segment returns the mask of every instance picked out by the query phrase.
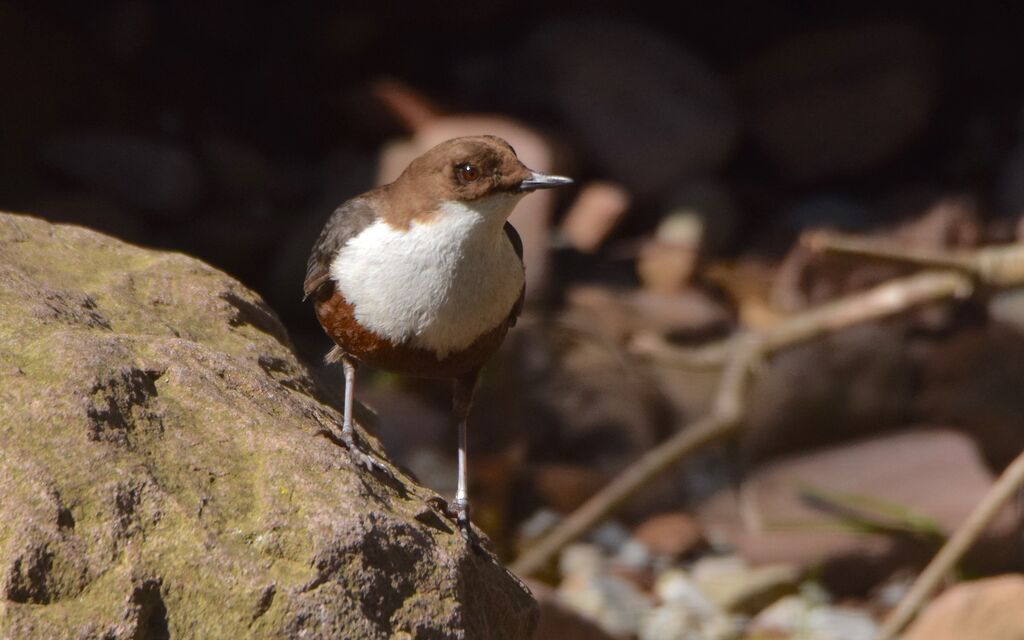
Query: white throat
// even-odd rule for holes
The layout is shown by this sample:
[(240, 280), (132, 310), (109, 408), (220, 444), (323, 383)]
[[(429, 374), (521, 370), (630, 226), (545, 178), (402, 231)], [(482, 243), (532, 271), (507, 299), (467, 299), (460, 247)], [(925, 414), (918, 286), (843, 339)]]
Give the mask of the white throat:
[(468, 203), (453, 201), (443, 203), (436, 215), (427, 222), (412, 222), (407, 230), (396, 229), (379, 220), (349, 241), (338, 253), (331, 265), (331, 275), (344, 298), (353, 306), (356, 320), (364, 327), (391, 341), (429, 349), (441, 357), (468, 347), (479, 337), (504, 322), (521, 292), (524, 280), (523, 267), (503, 229), (505, 219), (520, 198), (520, 194), (501, 194)]

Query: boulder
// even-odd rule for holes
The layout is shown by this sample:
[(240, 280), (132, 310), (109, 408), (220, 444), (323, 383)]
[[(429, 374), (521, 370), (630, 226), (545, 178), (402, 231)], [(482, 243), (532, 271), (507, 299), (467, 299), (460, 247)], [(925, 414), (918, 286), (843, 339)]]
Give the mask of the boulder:
[(393, 469), (394, 479), (357, 467), (331, 434), (341, 422), (336, 409), (322, 402), (308, 371), (293, 354), (287, 334), (272, 311), (255, 294), (221, 272), (186, 256), (137, 248), (82, 228), (52, 225), (27, 216), (0, 215), (0, 638), (531, 638), (538, 610), (527, 588), (485, 552), (473, 551), (436, 506), (436, 496)]
[(46, 141), (41, 148), (42, 159), (49, 168), (91, 189), (144, 211), (174, 217), (181, 215), (198, 204), (205, 189), (204, 180), (198, 161), (185, 146), (113, 132), (79, 133), (56, 136)]
[(812, 180), (839, 175), (849, 175), (871, 169), (888, 160), (912, 144), (929, 124), (937, 93), (935, 39), (913, 26), (892, 21), (803, 32), (772, 46), (739, 70), (736, 81), (752, 135), (787, 178), (798, 180)]
[(563, 133), (573, 139), (587, 161), (605, 177), (619, 182), (642, 201), (670, 194), (683, 179), (713, 172), (726, 164), (737, 142), (739, 130), (738, 112), (729, 81), (694, 53), (656, 31), (637, 24), (597, 18), (570, 18), (546, 21), (521, 44), (503, 78), (505, 103), (518, 110), (550, 112), (567, 125)]

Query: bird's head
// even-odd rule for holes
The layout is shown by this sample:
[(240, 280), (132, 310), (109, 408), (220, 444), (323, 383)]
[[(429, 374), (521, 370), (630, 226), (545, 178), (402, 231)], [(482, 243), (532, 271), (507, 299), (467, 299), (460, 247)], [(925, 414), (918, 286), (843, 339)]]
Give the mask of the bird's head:
[(443, 208), (447, 205), (461, 203), (488, 217), (506, 219), (523, 195), (538, 189), (551, 188), (571, 184), (572, 180), (565, 177), (543, 174), (529, 169), (520, 161), (512, 147), (504, 139), (486, 135), (451, 139), (434, 147), (412, 161), (396, 182), (405, 191), (416, 190), (421, 198), (433, 200), (436, 208)]

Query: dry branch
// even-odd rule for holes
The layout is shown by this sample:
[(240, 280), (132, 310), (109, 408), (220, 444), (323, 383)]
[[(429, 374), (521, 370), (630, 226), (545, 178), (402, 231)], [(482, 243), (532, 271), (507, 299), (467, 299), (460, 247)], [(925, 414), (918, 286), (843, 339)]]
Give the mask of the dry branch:
[(1024, 452), (1022, 452), (1005, 470), (981, 501), (934, 557), (896, 607), (885, 620), (877, 640), (892, 640), (913, 618), (925, 602), (997, 515), (1003, 506), (1024, 484)]
[(814, 251), (844, 254), (872, 259), (906, 263), (921, 267), (937, 269), (953, 269), (976, 278), (983, 285), (993, 287), (1010, 287), (1024, 285), (1024, 247), (1018, 244), (996, 245), (968, 251), (963, 250), (942, 252), (909, 248), (891, 242), (874, 240), (834, 233), (814, 233), (805, 237), (803, 242)]
[(742, 416), (749, 369), (760, 357), (760, 345), (755, 336), (749, 336), (734, 343), (732, 355), (722, 375), (713, 408), (709, 415), (689, 426), (647, 453), (617, 476), (614, 480), (577, 509), (542, 539), (525, 551), (511, 566), (512, 572), (524, 576), (532, 574), (543, 568), (564, 546), (581, 536), (647, 484), (687, 454), (710, 442), (720, 439), (732, 433)]
[[(794, 315), (769, 328), (759, 331), (765, 355), (840, 329), (890, 316), (924, 304), (956, 298), (968, 298), (974, 291), (973, 280), (959, 271), (928, 271), (884, 283), (864, 292), (853, 294)], [(730, 344), (735, 338), (693, 349), (677, 347), (655, 337), (645, 336), (633, 344), (633, 351), (666, 365), (707, 367), (720, 364), (730, 351)]]
[(931, 254), (881, 249), (875, 243), (839, 236), (821, 236), (813, 240), (815, 250), (842, 252), (884, 259), (900, 259), (911, 263), (943, 267), (883, 283), (867, 291), (850, 295), (795, 315), (770, 328), (758, 331), (741, 331), (729, 339), (697, 349), (684, 349), (650, 336), (634, 343), (634, 351), (666, 365), (687, 366), (724, 366), (715, 402), (709, 415), (695, 422), (645, 454), (528, 549), (513, 563), (512, 570), (521, 575), (530, 575), (544, 568), (563, 547), (587, 532), (650, 482), (690, 453), (707, 444), (732, 434), (744, 415), (746, 382), (752, 366), (762, 358), (776, 351), (830, 332), (900, 313), (924, 304), (969, 297), (975, 293), (977, 284), (995, 287), (1024, 285), (1024, 247), (1017, 245), (985, 248), (952, 260)]

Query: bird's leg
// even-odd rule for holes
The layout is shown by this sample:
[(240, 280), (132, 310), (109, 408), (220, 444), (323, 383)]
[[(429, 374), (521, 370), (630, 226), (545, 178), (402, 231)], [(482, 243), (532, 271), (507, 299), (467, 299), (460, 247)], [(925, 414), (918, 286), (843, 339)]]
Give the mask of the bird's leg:
[(453, 401), (453, 413), (458, 425), (458, 468), (457, 487), (452, 506), (458, 525), (468, 540), (475, 543), (475, 536), (472, 530), (470, 519), (470, 505), (468, 493), (467, 420), (471, 408), (473, 395), (479, 378), (478, 371), (474, 372), (456, 380), (454, 384)]
[(344, 410), (341, 438), (342, 443), (347, 447), (353, 457), (370, 471), (377, 469), (391, 476), (390, 470), (379, 460), (373, 455), (362, 450), (357, 443), (353, 421), (354, 386), (356, 369), (355, 364), (350, 358), (343, 356), (341, 360), (343, 368), (345, 381)]
[(352, 426), (352, 417), (354, 397), (355, 365), (349, 358), (345, 357), (342, 361), (344, 376), (344, 410), (342, 430), (343, 437), (352, 442), (354, 430)]

